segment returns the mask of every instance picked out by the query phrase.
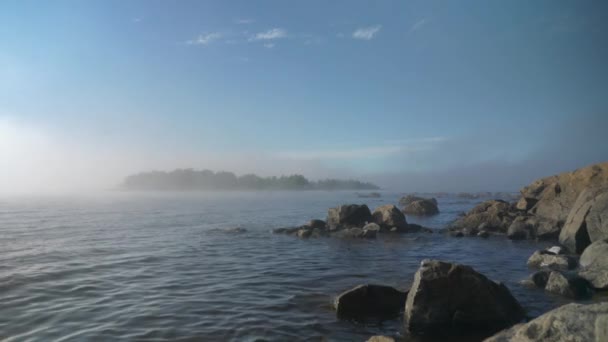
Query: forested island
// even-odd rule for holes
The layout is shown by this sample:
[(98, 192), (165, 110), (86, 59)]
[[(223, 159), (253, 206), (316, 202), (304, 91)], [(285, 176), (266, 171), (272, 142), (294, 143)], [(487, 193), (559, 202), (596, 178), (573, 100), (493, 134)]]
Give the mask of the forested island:
[(210, 191), (233, 190), (376, 190), (380, 188), (376, 185), (368, 182), (363, 182), (356, 180), (350, 180), (328, 179), (316, 181), (312, 181), (299, 174), (285, 176), (261, 177), (254, 174), (247, 174), (238, 176), (231, 172), (222, 171), (216, 172), (209, 170), (177, 169), (170, 172), (158, 171), (144, 172), (126, 177), (122, 185), (122, 189), (129, 190), (162, 191)]

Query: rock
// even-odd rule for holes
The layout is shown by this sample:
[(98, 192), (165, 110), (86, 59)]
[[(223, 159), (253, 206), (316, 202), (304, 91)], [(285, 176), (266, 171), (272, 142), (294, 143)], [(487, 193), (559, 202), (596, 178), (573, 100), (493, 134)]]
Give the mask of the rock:
[(363, 227), (363, 232), (361, 237), (364, 238), (376, 238), (377, 234), (380, 230), (380, 226), (378, 224), (374, 223), (369, 223)]
[(472, 228), (476, 227), (481, 230), (494, 231), (506, 233), (513, 220), (514, 213), (509, 203), (501, 200), (489, 200), (479, 204), (469, 211), (465, 216), (458, 219), (451, 224), (451, 228)]
[(553, 221), (536, 217), (527, 217), (526, 223), (531, 229), (534, 234), (535, 238), (539, 240), (550, 240), (557, 239), (560, 233), (561, 227), (558, 223)]
[(453, 237), (454, 237), (461, 238), (459, 237), (464, 237), (464, 233), (460, 231), (454, 231), (449, 234)]
[(308, 226), (313, 229), (317, 228), (320, 229), (326, 229), (326, 222), (322, 220), (316, 219), (314, 219), (309, 221)]
[(564, 251), (562, 247), (557, 246), (553, 246), (545, 250), (548, 254), (559, 255), (565, 254), (564, 253)]
[(469, 236), (477, 236), (478, 232), (478, 229), (476, 228), (465, 228), (461, 230), (464, 235)]
[(531, 209), (537, 202), (537, 200), (532, 198), (529, 198), (521, 197), (521, 199), (517, 202), (515, 206), (517, 210), (527, 211)]
[(529, 267), (540, 268), (545, 267), (553, 269), (557, 269), (566, 270), (575, 268), (577, 266), (577, 262), (575, 258), (569, 256), (563, 255), (557, 255), (543, 251), (537, 251), (532, 254), (532, 256), (528, 259), (527, 264)]
[(413, 284), (408, 295), (405, 307), (405, 323), (408, 331), (414, 333), (434, 334), (438, 332), (493, 331), (507, 327), (523, 319), (524, 311), (517, 301), (503, 284), (493, 282), (468, 266), (434, 260), (424, 260), (415, 275)]
[(335, 306), (338, 316), (343, 317), (359, 317), (374, 316), (391, 317), (399, 315), (404, 306), (407, 295), (407, 292), (400, 291), (389, 286), (369, 284), (364, 284), (358, 286), (339, 295), (335, 300)]
[(297, 231), (297, 236), (300, 238), (307, 238), (311, 237), (312, 233), (312, 229), (306, 228), (302, 228)]
[(483, 238), (487, 238), (489, 237), (489, 233), (486, 231), (481, 231), (476, 235), (479, 237)]
[(396, 206), (392, 205), (384, 205), (375, 209), (372, 215), (373, 221), (379, 225), (383, 229), (389, 230), (393, 227), (402, 230), (407, 228), (407, 222), (405, 216)]
[(573, 276), (568, 274), (552, 271), (550, 274), (546, 284), (545, 289), (548, 292), (560, 295), (574, 299), (578, 299), (590, 297), (593, 294), (588, 282), (584, 279), (577, 276)]
[(375, 336), (373, 336), (366, 341), (368, 342), (395, 342), (395, 339), (391, 337), (379, 335)]
[(533, 284), (537, 287), (541, 288), (545, 288), (549, 278), (551, 271), (542, 270), (542, 271), (535, 272), (531, 277), (531, 280)]
[(418, 196), (412, 195), (408, 195), (403, 197), (399, 200), (399, 204), (402, 206), (406, 206), (416, 201), (423, 200), (428, 200), (432, 201), (436, 206), (438, 201), (434, 198), (426, 198)]
[(314, 228), (313, 230), (312, 228), (311, 234), (310, 236), (315, 238), (324, 237), (328, 236), (328, 233), (326, 229)]
[(570, 250), (571, 252), (580, 254), (591, 242), (590, 238), (587, 231), (586, 219), (587, 215), (593, 204), (594, 199), (596, 195), (596, 190), (590, 189), (585, 189), (580, 194), (574, 203), (566, 219), (566, 221), (560, 233), (559, 238), (560, 243)]
[(593, 242), (608, 239), (608, 189), (602, 189), (603, 191), (596, 196), (592, 205), (587, 215), (586, 220), (587, 233), (588, 233), (591, 242)]
[(590, 282), (594, 288), (604, 290), (608, 289), (608, 240), (604, 240), (596, 241), (586, 248), (582, 254), (579, 261), (581, 268), (579, 275)]
[(586, 305), (578, 304), (568, 304), (548, 312), (525, 324), (519, 324), (511, 328), (501, 332), (485, 340), (485, 342), (505, 342), (510, 341), (517, 342), (521, 341), (534, 342), (591, 341), (599, 342), (608, 341), (607, 329), (608, 325), (608, 302)]
[(525, 217), (521, 216), (515, 219), (509, 227), (507, 231), (507, 235), (508, 239), (517, 240), (529, 239), (535, 236), (534, 227), (528, 224)]
[(407, 214), (421, 216), (426, 216), (435, 215), (439, 213), (438, 206), (437, 208), (436, 200), (432, 199), (424, 199), (418, 200), (412, 202), (404, 207), (403, 212)]
[(601, 187), (608, 184), (608, 162), (604, 162), (579, 169), (578, 170), (540, 179), (525, 187), (520, 191), (523, 198), (538, 200), (530, 212), (541, 218), (547, 219), (558, 223), (559, 226), (563, 225), (581, 192), (585, 189), (591, 189)]
[(335, 208), (330, 208), (328, 211), (327, 224), (332, 231), (343, 227), (363, 227), (368, 222), (372, 221), (371, 213), (367, 205), (361, 205), (351, 204), (349, 205), (342, 205)]

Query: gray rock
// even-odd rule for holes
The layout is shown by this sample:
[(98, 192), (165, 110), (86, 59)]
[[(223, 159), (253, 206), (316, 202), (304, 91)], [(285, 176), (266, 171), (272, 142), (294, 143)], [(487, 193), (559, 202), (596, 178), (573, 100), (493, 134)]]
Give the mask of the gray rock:
[(608, 239), (608, 189), (601, 189), (604, 190), (595, 197), (593, 204), (588, 213), (586, 219), (586, 225), (588, 234), (591, 242), (593, 242)]
[(588, 298), (593, 294), (589, 282), (580, 277), (560, 272), (552, 271), (550, 274), (546, 284), (545, 289), (548, 292), (564, 296), (569, 298), (576, 299)]
[(407, 295), (407, 292), (403, 292), (389, 286), (369, 284), (364, 284), (356, 287), (341, 294), (336, 298), (334, 303), (339, 317), (359, 317), (376, 316), (391, 317), (399, 315), (404, 306)]
[(413, 202), (421, 200), (428, 200), (432, 201), (437, 207), (437, 200), (434, 198), (426, 198), (418, 196), (412, 195), (408, 195), (403, 197), (399, 200), (399, 204), (402, 206), (406, 206), (412, 203)]
[(403, 208), (403, 212), (407, 214), (418, 216), (429, 216), (438, 214), (439, 212), (437, 205), (436, 200), (432, 199), (420, 199), (422, 200), (417, 200), (410, 203)]
[(518, 324), (485, 340), (485, 342), (524, 342), (549, 342), (576, 341), (603, 342), (608, 341), (607, 331), (608, 321), (608, 302), (586, 305), (578, 304), (568, 304), (548, 312), (525, 324)]
[(312, 233), (312, 229), (308, 228), (302, 228), (297, 231), (297, 236), (300, 238), (307, 238), (311, 237)]
[(590, 282), (595, 289), (608, 289), (608, 240), (601, 240), (593, 243), (587, 247), (581, 256), (579, 262), (581, 266), (581, 270), (579, 271), (579, 275)]
[(465, 216), (461, 217), (452, 223), (450, 226), (457, 229), (468, 228), (473, 228), (477, 227), (480, 230), (493, 231), (506, 233), (514, 218), (515, 214), (509, 203), (501, 200), (489, 200), (479, 204), (469, 211)]
[(326, 229), (326, 222), (322, 220), (316, 219), (314, 219), (309, 221), (308, 226), (313, 229), (317, 228), (320, 229)]
[(285, 227), (283, 228), (277, 228), (272, 230), (273, 233), (278, 234), (297, 234), (298, 230), (302, 229), (299, 227)]
[(536, 204), (537, 200), (532, 198), (529, 198), (521, 197), (521, 199), (517, 202), (515, 206), (517, 210), (527, 211), (529, 210)]
[(592, 189), (585, 189), (580, 194), (574, 203), (566, 219), (566, 221), (560, 233), (559, 238), (560, 243), (570, 250), (571, 252), (580, 254), (591, 242), (587, 230), (587, 226), (585, 221), (588, 213), (591, 208), (594, 199), (596, 195), (596, 190)]
[(533, 284), (537, 287), (541, 288), (545, 288), (549, 278), (551, 271), (542, 270), (542, 271), (535, 272), (531, 277), (531, 280)]
[(576, 258), (570, 256), (564, 255), (557, 255), (544, 251), (536, 251), (530, 257), (527, 262), (528, 267), (540, 268), (545, 267), (553, 269), (569, 270), (574, 268), (577, 266), (577, 262)]
[(483, 230), (481, 231), (476, 235), (479, 237), (483, 238), (487, 238), (489, 237), (489, 233), (487, 231)]
[(507, 231), (507, 238), (514, 240), (521, 240), (533, 238), (535, 235), (534, 231), (534, 227), (527, 223), (526, 218), (522, 216), (516, 218), (509, 227)]
[(366, 341), (368, 342), (395, 342), (395, 339), (391, 337), (387, 336), (377, 335), (378, 336), (373, 336)]
[(371, 213), (367, 205), (348, 204), (350, 205), (342, 205), (335, 208), (330, 208), (328, 211), (327, 224), (331, 230), (334, 230), (342, 228), (355, 227), (363, 227), (368, 222), (372, 221)]
[(434, 334), (439, 332), (444, 333), (448, 332), (493, 331), (507, 327), (523, 319), (524, 315), (523, 309), (503, 284), (493, 282), (468, 266), (434, 260), (424, 260), (415, 275), (413, 284), (408, 295), (405, 307), (405, 323), (408, 331), (414, 333)]
[(390, 230), (393, 226), (400, 230), (403, 230), (407, 228), (407, 222), (405, 216), (396, 206), (392, 205), (384, 205), (375, 209), (372, 215), (373, 221), (379, 225), (382, 229)]

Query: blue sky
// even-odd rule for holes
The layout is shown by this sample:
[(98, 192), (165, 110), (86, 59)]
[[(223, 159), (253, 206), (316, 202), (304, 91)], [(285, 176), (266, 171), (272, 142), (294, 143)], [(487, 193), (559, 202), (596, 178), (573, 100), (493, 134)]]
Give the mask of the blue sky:
[[(533, 159), (538, 164), (533, 170), (500, 186), (515, 189), (531, 178), (608, 159), (603, 132), (596, 127), (608, 127), (608, 5), (602, 1), (184, 1), (2, 1), (0, 7), (0, 139), (1, 167), (14, 176), (4, 186), (32, 184), (31, 169), (48, 171), (39, 182), (74, 183), (73, 171), (90, 172), (100, 179), (95, 184), (115, 184), (124, 174), (144, 169), (172, 169), (176, 167), (203, 167), (264, 174), (301, 173), (314, 178), (344, 175), (375, 180), (386, 186), (433, 190), (438, 187), (460, 189), (447, 179), (460, 169), (464, 174), (488, 165), (516, 170)], [(546, 160), (538, 156), (562, 150), (562, 144), (578, 147)], [(462, 188), (481, 188), (483, 184), (471, 180), (460, 184)], [(426, 181), (408, 182), (406, 178), (419, 179), (425, 174), (435, 175)]]

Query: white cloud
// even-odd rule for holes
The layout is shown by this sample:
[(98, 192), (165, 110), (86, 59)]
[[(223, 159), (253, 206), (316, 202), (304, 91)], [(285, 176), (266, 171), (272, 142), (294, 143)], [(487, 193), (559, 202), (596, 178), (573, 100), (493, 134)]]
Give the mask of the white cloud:
[(285, 38), (287, 37), (287, 31), (281, 28), (275, 28), (262, 32), (260, 32), (249, 38), (249, 41), (256, 41), (273, 40)]
[(412, 25), (409, 31), (410, 32), (414, 32), (420, 29), (428, 23), (428, 19), (426, 18), (422, 18)]
[(275, 47), (275, 44), (273, 43), (266, 43), (263, 45), (265, 48), (269, 48), (270, 49)]
[(359, 28), (353, 32), (352, 37), (355, 39), (366, 40), (370, 40), (374, 38), (380, 30), (381, 29), (381, 25), (376, 25), (374, 26)]
[(219, 39), (223, 36), (221, 33), (217, 32), (210, 32), (212, 33), (207, 33), (199, 35), (196, 39), (187, 41), (186, 43), (190, 45), (207, 45)]

